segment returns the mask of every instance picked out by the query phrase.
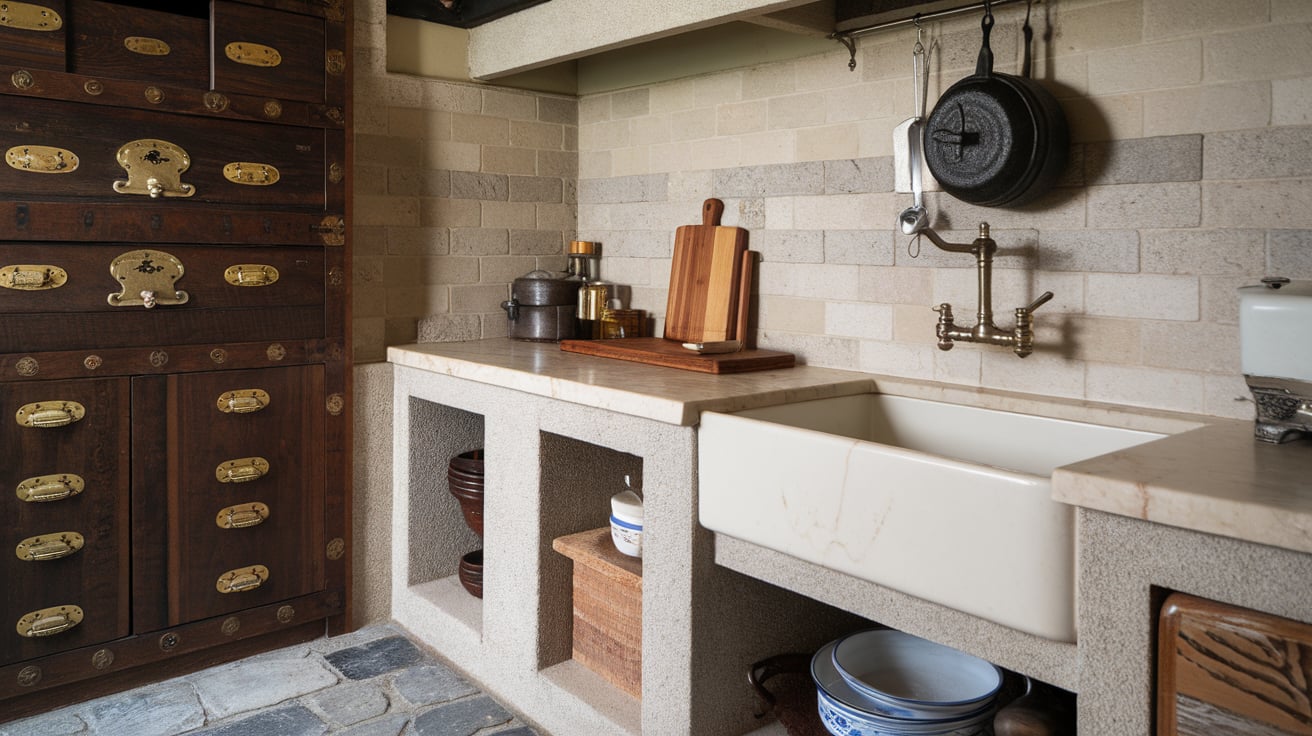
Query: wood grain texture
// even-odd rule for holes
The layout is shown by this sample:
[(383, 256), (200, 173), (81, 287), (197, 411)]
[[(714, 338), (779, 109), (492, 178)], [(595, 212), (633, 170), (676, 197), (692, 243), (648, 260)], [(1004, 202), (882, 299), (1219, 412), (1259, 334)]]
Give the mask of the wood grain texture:
[(735, 329), (742, 254), (747, 249), (748, 235), (743, 228), (719, 226), (724, 206), (719, 199), (707, 199), (703, 205), (703, 221), (701, 225), (680, 226), (676, 231), (665, 324), (665, 338), (679, 342), (703, 342), (728, 340)]
[(564, 351), (713, 374), (729, 374), (791, 367), (796, 363), (793, 353), (755, 349), (723, 354), (702, 355), (683, 348), (680, 343), (661, 338), (634, 338), (611, 340), (566, 340), (559, 343)]
[(1282, 733), (1309, 736), (1312, 730), (1312, 625), (1177, 593), (1167, 599), (1160, 616), (1158, 655), (1158, 735), (1163, 736), (1210, 736), (1233, 733)]
[(755, 347), (755, 337), (750, 328), (751, 302), (751, 292), (753, 284), (753, 276), (756, 252), (745, 250), (741, 259), (739, 284), (738, 286), (735, 327), (730, 339), (736, 339), (742, 342), (744, 348), (751, 349)]

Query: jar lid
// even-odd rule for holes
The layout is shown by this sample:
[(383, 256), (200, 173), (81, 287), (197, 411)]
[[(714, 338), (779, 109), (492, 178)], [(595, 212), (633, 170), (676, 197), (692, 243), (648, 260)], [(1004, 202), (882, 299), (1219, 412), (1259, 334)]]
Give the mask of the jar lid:
[(593, 241), (574, 240), (570, 242), (569, 249), (569, 254), (577, 254), (594, 255), (597, 250), (598, 243)]

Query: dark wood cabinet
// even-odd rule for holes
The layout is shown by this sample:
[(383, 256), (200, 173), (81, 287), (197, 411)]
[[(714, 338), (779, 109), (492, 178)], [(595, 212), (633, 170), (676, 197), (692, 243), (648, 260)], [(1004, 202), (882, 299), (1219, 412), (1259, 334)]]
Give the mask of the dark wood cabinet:
[(0, 30), (0, 487), (0, 528), (4, 534), (0, 631), (0, 721), (295, 641), (349, 629), (350, 492), (349, 245), (349, 4), (342, 0), (223, 0), (175, 3), (89, 0), (8, 3)]

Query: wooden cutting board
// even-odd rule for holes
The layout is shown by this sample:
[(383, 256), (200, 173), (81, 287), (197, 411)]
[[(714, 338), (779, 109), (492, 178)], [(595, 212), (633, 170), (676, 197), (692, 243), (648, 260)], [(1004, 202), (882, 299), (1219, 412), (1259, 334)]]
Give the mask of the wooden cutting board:
[(601, 340), (562, 340), (559, 347), (564, 351), (713, 374), (729, 374), (792, 367), (795, 363), (794, 353), (756, 349), (743, 350), (735, 353), (713, 354), (699, 354), (684, 348), (679, 343), (663, 338), (649, 337)]
[(676, 230), (665, 323), (664, 337), (677, 343), (722, 341), (733, 338), (737, 322), (738, 291), (743, 253), (747, 248), (748, 234), (743, 228), (720, 226), (724, 205), (721, 200), (712, 198), (703, 202), (702, 225), (680, 226)]

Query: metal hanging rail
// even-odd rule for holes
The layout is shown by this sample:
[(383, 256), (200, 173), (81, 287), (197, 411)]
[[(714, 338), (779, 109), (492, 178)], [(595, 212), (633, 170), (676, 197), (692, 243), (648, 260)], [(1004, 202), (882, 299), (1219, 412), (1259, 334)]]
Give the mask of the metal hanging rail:
[[(939, 19), (982, 10), (986, 6), (983, 0), (956, 7), (916, 14), (910, 16), (882, 22), (850, 30), (837, 31), (827, 37), (844, 45), (850, 53), (849, 69), (854, 71), (856, 67), (856, 51), (855, 38), (882, 30), (910, 25), (918, 25), (922, 22)], [(989, 5), (999, 6), (1019, 1), (1020, 0), (990, 0)], [(1036, 0), (1036, 4), (1043, 1)]]

